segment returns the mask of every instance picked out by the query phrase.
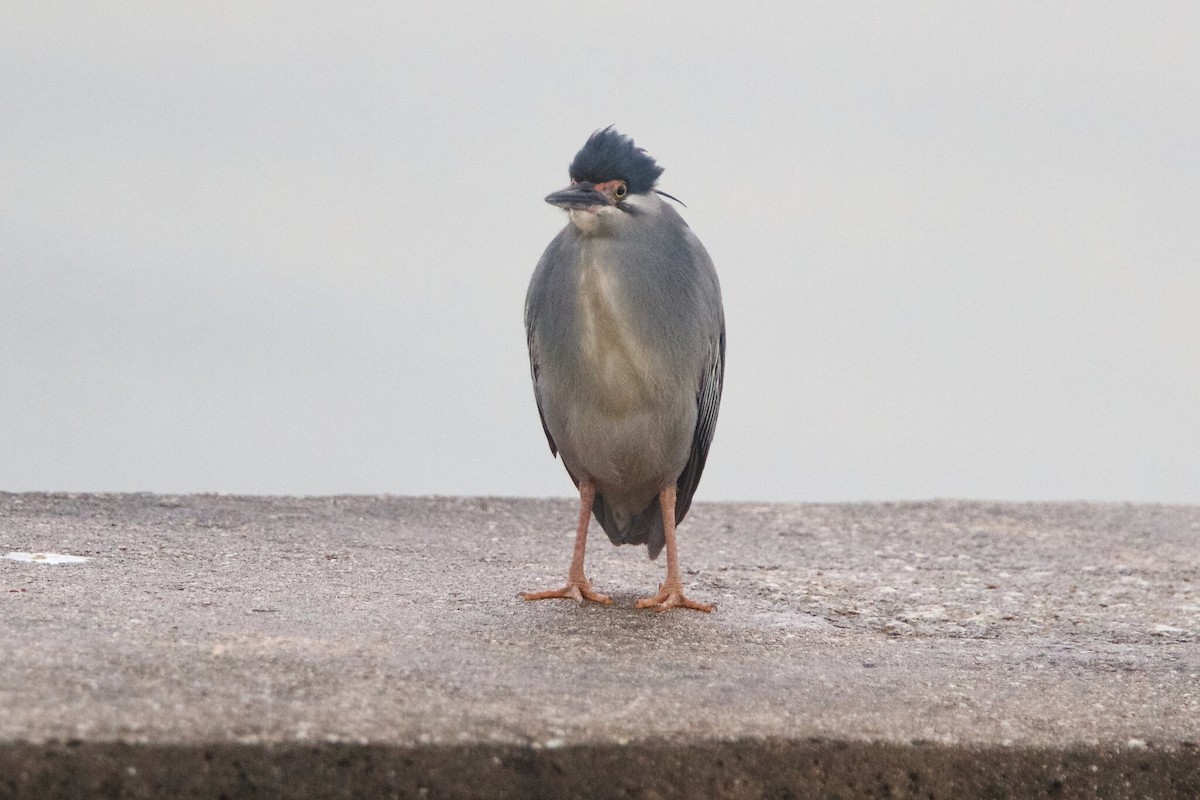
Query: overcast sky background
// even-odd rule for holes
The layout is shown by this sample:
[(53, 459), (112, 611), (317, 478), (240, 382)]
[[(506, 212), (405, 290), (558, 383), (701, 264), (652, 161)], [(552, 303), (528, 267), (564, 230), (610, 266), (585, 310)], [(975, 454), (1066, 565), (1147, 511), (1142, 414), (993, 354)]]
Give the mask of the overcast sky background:
[(1200, 3), (931, 4), (618, 2), (521, 4), (5, 3), (0, 31), (0, 490), (570, 495), (570, 481), (546, 448), (529, 384), (521, 308), (531, 269), (565, 217), (541, 198), (567, 183), (566, 165), (591, 131), (614, 122), (667, 167), (659, 186), (688, 204), (682, 212), (714, 257), (724, 286), (729, 343), (724, 405), (699, 500), (879, 500), (939, 497), (1200, 502)]

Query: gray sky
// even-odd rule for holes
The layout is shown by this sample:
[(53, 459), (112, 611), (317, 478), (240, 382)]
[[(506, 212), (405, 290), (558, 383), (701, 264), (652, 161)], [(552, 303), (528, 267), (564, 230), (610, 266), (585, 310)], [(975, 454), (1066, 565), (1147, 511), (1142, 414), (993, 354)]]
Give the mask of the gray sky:
[(566, 183), (566, 165), (591, 130), (614, 122), (667, 167), (660, 185), (689, 205), (683, 212), (716, 261), (725, 293), (729, 348), (724, 403), (699, 500), (874, 500), (937, 497), (1200, 502), (1200, 4), (1172, 3), (707, 4), (609, 1), (604, 3), (483, 4), (37, 3), (6, 4), (0, 34), (0, 490), (567, 495), (571, 483), (545, 446), (529, 386), (521, 307), (531, 269), (565, 217), (541, 199)]

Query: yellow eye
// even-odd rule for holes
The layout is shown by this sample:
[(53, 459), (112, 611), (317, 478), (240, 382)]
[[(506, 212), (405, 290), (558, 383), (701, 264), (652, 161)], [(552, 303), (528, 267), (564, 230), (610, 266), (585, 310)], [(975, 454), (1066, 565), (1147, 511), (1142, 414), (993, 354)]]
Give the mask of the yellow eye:
[(628, 195), (627, 185), (623, 182), (619, 182), (614, 191), (614, 197), (618, 200), (624, 199)]

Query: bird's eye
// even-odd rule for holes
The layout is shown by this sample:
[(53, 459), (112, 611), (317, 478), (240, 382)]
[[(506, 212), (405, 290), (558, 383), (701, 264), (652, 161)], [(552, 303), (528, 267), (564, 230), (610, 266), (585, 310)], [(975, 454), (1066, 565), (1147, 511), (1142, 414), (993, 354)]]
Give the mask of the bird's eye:
[(619, 182), (614, 191), (614, 196), (618, 201), (626, 197), (628, 193), (627, 187), (624, 182)]

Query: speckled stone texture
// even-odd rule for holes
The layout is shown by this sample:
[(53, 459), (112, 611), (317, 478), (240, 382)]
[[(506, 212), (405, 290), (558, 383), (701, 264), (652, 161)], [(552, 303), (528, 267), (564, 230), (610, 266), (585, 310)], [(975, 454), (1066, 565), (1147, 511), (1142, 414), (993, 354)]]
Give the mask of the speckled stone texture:
[(0, 494), (0, 550), (89, 556), (82, 565), (0, 560), (0, 798), (15, 797), (882, 797), (1199, 797), (1200, 784), (1200, 507), (945, 502), (853, 505), (697, 505), (680, 530), (681, 556), (690, 597), (719, 603), (715, 613), (636, 611), (632, 603), (655, 588), (666, 565), (645, 559), (645, 549), (613, 548), (597, 529), (586, 569), (597, 589), (614, 595), (614, 607), (518, 599), (518, 591), (561, 584), (569, 558), (576, 509), (570, 500), (366, 497), (275, 497)]

